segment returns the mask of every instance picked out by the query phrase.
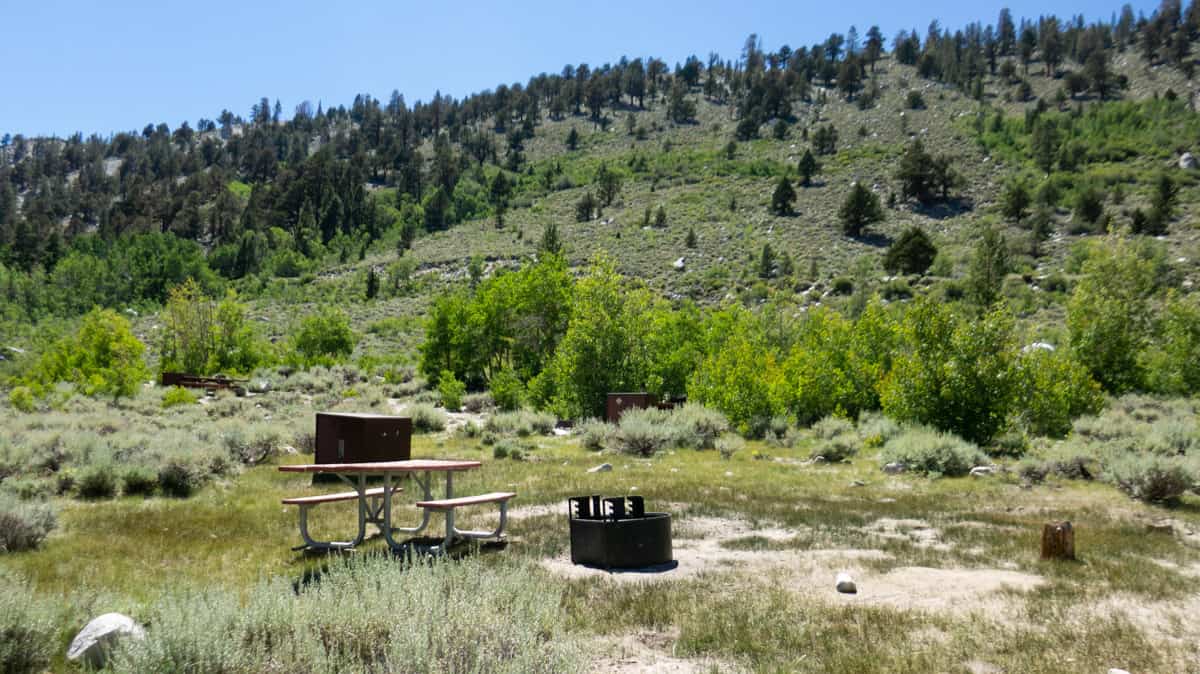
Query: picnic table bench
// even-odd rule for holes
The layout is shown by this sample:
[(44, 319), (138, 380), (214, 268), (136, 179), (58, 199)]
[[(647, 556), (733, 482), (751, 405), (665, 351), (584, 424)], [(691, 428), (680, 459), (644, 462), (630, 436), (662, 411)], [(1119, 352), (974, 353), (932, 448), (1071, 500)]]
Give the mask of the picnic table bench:
[[(282, 500), (285, 505), (300, 505), (300, 528), (305, 547), (319, 549), (351, 549), (363, 541), (367, 523), (376, 524), (391, 549), (401, 549), (404, 545), (393, 537), (393, 531), (415, 535), (427, 529), (432, 512), (442, 512), (445, 517), (445, 532), (442, 542), (430, 551), (438, 553), (445, 552), (457, 538), (470, 539), (503, 538), (507, 517), (507, 502), (517, 495), (513, 492), (497, 492), (456, 498), (453, 494), (453, 473), (480, 468), (480, 461), (436, 460), (403, 460), (376, 462), (304, 464), (279, 466), (279, 470), (285, 472), (333, 474), (353, 487), (354, 491), (325, 495), (294, 497)], [(316, 504), (358, 500), (358, 534), (353, 541), (314, 541), (307, 532), (307, 511)], [(392, 527), (392, 496), (401, 489), (392, 485), (393, 478), (409, 474), (421, 489), (423, 497), (415, 505), (422, 510), (421, 523), (412, 527)], [(455, 512), (457, 508), (488, 503), (498, 503), (500, 514), (499, 526), (493, 531), (460, 530), (455, 525)], [(433, 473), (444, 473), (445, 497), (441, 499), (432, 498)], [(382, 476), (384, 483), (382, 487), (366, 489), (367, 476)]]

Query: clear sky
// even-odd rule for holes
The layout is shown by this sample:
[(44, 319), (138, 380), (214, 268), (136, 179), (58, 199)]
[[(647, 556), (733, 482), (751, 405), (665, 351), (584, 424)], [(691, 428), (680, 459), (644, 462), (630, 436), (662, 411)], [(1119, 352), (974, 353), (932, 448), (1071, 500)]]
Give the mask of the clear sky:
[[(3, 0), (0, 4), (0, 133), (35, 135), (107, 134), (165, 121), (173, 129), (184, 120), (215, 119), (224, 107), (244, 116), (261, 96), (281, 100), (287, 118), (300, 100), (349, 105), (356, 93), (368, 93), (384, 101), (395, 88), (410, 102), (430, 99), (436, 90), (458, 97), (506, 82), (525, 82), (533, 73), (559, 72), (565, 63), (599, 65), (622, 57), (658, 56), (672, 65), (692, 54), (705, 58), (710, 51), (736, 59), (747, 34), (758, 33), (765, 48), (810, 45), (856, 24), (860, 34), (876, 23), (889, 40), (900, 28), (924, 30), (935, 17), (944, 27), (958, 28), (973, 20), (994, 24), (1000, 8), (1008, 5), (1016, 19), (1047, 13), (1107, 20), (1123, 1), (1054, 0), (885, 2), (858, 0), (767, 2), (755, 0), (559, 2), (535, 1), (383, 2), (326, 0), (181, 2), (174, 0)], [(1131, 1), (1135, 11), (1151, 14), (1156, 0)]]

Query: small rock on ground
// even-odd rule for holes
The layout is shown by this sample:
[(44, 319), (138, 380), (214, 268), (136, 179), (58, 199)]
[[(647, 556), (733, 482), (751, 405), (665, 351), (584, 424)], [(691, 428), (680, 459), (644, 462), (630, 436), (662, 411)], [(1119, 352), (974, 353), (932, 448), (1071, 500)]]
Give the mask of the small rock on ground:
[(103, 669), (109, 652), (118, 640), (123, 638), (144, 639), (145, 630), (131, 618), (119, 613), (108, 613), (99, 616), (88, 623), (76, 636), (72, 641), (67, 652), (67, 659), (73, 661), (82, 661), (92, 668)]
[(905, 464), (898, 462), (892, 462), (894, 463), (889, 463), (884, 466), (884, 472), (888, 474), (898, 474), (904, 472), (906, 468)]
[(836, 590), (841, 593), (854, 594), (857, 592), (856, 584), (850, 575), (846, 573), (838, 573), (836, 580)]
[(588, 469), (587, 473), (595, 473), (608, 472), (613, 470), (613, 466), (609, 463), (604, 463), (599, 465), (592, 468)]

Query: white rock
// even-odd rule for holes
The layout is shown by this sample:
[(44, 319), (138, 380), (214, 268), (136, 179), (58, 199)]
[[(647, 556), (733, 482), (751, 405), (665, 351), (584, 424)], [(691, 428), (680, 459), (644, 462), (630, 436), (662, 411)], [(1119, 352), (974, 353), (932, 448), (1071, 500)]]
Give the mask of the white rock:
[(995, 473), (995, 468), (991, 466), (977, 466), (971, 469), (970, 474), (973, 477), (984, 477), (992, 475)]
[(904, 472), (906, 468), (905, 464), (898, 462), (893, 462), (885, 465), (883, 469), (886, 474), (898, 474)]
[(145, 638), (145, 630), (131, 618), (119, 613), (106, 613), (92, 620), (72, 640), (67, 653), (68, 660), (85, 662), (88, 666), (99, 669), (103, 668), (108, 654), (118, 639), (127, 637), (139, 640)]
[(1127, 670), (1116, 668), (1111, 668), (1108, 670), (1108, 674), (1131, 674)]
[(854, 594), (857, 592), (856, 584), (850, 575), (846, 573), (839, 573), (836, 578), (836, 590), (841, 593)]
[(1054, 345), (1044, 342), (1034, 342), (1025, 346), (1021, 350), (1022, 353), (1028, 353), (1037, 350), (1041, 350), (1053, 352), (1057, 349)]
[(1197, 168), (1197, 161), (1190, 152), (1185, 152), (1180, 158), (1178, 163), (1179, 169), (1189, 170)]
[(673, 264), (674, 269), (682, 271), (686, 268), (686, 262), (685, 257), (679, 257)]
[(613, 466), (609, 463), (604, 463), (599, 465), (592, 468), (588, 469), (587, 473), (595, 473), (608, 472), (613, 470)]

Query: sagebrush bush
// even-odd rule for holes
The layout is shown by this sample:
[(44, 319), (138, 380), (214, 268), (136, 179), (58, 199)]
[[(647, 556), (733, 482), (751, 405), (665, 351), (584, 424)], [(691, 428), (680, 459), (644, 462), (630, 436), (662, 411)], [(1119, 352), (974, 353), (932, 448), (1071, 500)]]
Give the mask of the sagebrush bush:
[(810, 454), (811, 458), (821, 457), (830, 462), (840, 462), (848, 459), (856, 454), (860, 445), (860, 440), (852, 423), (844, 418), (835, 416), (829, 416), (817, 422), (812, 428), (817, 440)]
[(439, 432), (445, 429), (447, 422), (447, 417), (444, 411), (426, 403), (414, 403), (407, 406), (405, 413), (412, 417), (414, 432), (421, 433)]
[(204, 472), (192, 462), (182, 457), (175, 456), (167, 459), (160, 465), (157, 474), (157, 482), (159, 487), (164, 495), (181, 498), (186, 498), (201, 487), (205, 478)]
[(1151, 503), (1171, 504), (1175, 502), (1187, 491), (1195, 486), (1197, 481), (1192, 468), (1185, 460), (1179, 457), (1166, 457), (1153, 454), (1125, 454), (1109, 461), (1105, 473), (1106, 478), (1133, 498)]
[(484, 429), (500, 435), (526, 437), (532, 435), (551, 435), (557, 422), (557, 418), (552, 414), (525, 409), (509, 412), (502, 412), (489, 417), (485, 422)]
[(476, 414), (494, 409), (496, 405), (491, 393), (487, 392), (466, 394), (462, 401), (462, 407), (465, 411)]
[(392, 558), (371, 558), (339, 564), (297, 594), (287, 578), (266, 580), (247, 592), (219, 589), (198, 592), (175, 591), (150, 609), (149, 622), (154, 627), (143, 642), (125, 641), (114, 654), (113, 668), (118, 671), (159, 672), (192, 671), (234, 674), (270, 671), (380, 671), (509, 673), (575, 671), (585, 665), (580, 643), (565, 630), (569, 620), (560, 594), (548, 590), (542, 575), (519, 563), (486, 564), (476, 559), (406, 565)]
[(732, 458), (735, 454), (743, 450), (745, 446), (745, 441), (741, 436), (734, 434), (726, 434), (717, 439), (715, 443), (715, 448), (723, 459), (728, 460)]
[[(28, 582), (0, 568), (0, 672), (22, 674), (48, 671), (53, 656), (58, 646), (58, 617), (49, 601), (36, 596)], [(0, 523), (0, 537), (4, 537), (4, 528)], [(0, 519), (4, 511), (0, 505)]]
[(620, 452), (644, 456), (650, 456), (670, 446), (675, 436), (673, 429), (663, 422), (664, 414), (658, 410), (649, 409), (645, 410), (627, 410), (622, 416), (612, 437), (613, 444)]
[(967, 474), (972, 467), (985, 464), (988, 458), (978, 447), (954, 435), (923, 426), (909, 426), (884, 444), (880, 454), (881, 465), (897, 462), (904, 464), (907, 470), (934, 476), (959, 476)]
[(580, 439), (581, 445), (586, 449), (593, 451), (600, 451), (605, 448), (614, 430), (613, 426), (605, 422), (595, 419), (587, 419), (576, 426), (575, 433)]
[(700, 449), (713, 449), (716, 440), (730, 428), (727, 418), (720, 412), (696, 403), (689, 403), (670, 412), (669, 424), (676, 429), (676, 446)]
[(157, 490), (157, 473), (146, 466), (136, 465), (127, 468), (121, 473), (122, 491), (125, 495), (151, 495)]
[(0, 552), (16, 552), (37, 547), (55, 527), (57, 523), (56, 512), (51, 504), (43, 502), (22, 501), (8, 494), (0, 493)]
[(117, 476), (114, 467), (107, 463), (101, 463), (88, 466), (81, 470), (77, 477), (77, 488), (80, 497), (88, 499), (103, 499), (113, 497), (117, 490)]
[(901, 431), (901, 426), (891, 419), (881, 414), (875, 413), (866, 413), (861, 416), (858, 425), (858, 432), (864, 446), (870, 448), (880, 448), (889, 440)]

